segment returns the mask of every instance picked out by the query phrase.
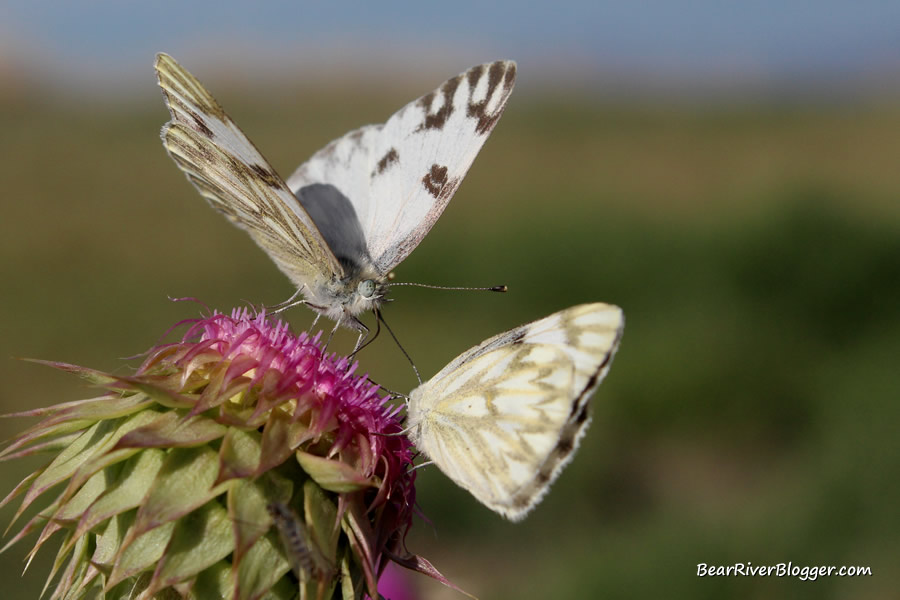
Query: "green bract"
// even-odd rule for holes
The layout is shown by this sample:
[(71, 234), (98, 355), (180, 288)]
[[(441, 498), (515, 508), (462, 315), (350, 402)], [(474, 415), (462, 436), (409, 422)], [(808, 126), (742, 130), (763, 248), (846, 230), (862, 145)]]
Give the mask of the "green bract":
[(42, 453), (53, 457), (46, 465), (26, 478), (2, 503), (24, 494), (16, 520), (39, 499), (54, 498), (27, 522), (7, 546), (38, 530), (39, 534), (28, 560), (59, 530), (64, 533), (48, 583), (56, 582), (51, 599), (78, 598), (98, 591), (107, 598), (359, 598), (366, 594), (377, 599), (377, 580), (390, 559), (445, 581), (424, 559), (408, 555), (401, 543), (411, 523), (415, 496), (411, 446), (396, 415), (397, 410), (366, 377), (355, 376), (347, 359), (325, 354), (317, 339), (289, 334), (286, 327), (242, 310), (229, 316), (218, 314), (193, 322), (180, 342), (155, 347), (134, 376), (122, 377), (57, 363), (45, 363), (80, 375), (105, 391), (100, 397), (15, 414), (42, 418), (39, 423), (16, 437), (0, 455), (3, 460)]

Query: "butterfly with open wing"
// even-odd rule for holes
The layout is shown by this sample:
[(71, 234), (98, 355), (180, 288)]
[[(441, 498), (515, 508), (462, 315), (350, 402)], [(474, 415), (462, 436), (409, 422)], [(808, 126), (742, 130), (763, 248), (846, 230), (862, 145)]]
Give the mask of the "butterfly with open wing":
[(368, 328), (356, 317), (363, 312), (377, 309), (385, 300), (390, 272), (413, 251), (436, 222), (502, 114), (515, 82), (516, 64), (508, 60), (475, 66), (400, 109), (383, 124), (361, 127), (330, 143), (283, 180), (200, 82), (170, 56), (159, 53), (154, 67), (172, 120), (162, 128), (162, 140), (169, 155), (208, 202), (251, 236), (295, 285), (309, 307), (340, 325), (360, 332), (360, 343)]

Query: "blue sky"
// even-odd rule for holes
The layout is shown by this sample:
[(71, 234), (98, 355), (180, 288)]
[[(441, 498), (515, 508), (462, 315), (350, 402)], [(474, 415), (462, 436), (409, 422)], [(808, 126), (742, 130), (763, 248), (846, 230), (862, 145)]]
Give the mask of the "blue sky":
[(6, 0), (0, 7), (0, 67), (28, 72), (33, 78), (85, 89), (127, 88), (145, 74), (155, 52), (164, 50), (191, 64), (211, 62), (235, 63), (252, 72), (269, 72), (279, 75), (349, 69), (376, 73), (434, 68), (451, 71), (497, 57), (513, 58), (537, 77), (556, 78), (589, 87), (610, 80), (632, 85), (688, 87), (753, 82), (777, 86), (812, 80), (859, 86), (861, 82), (894, 87), (900, 68), (900, 3), (896, 0), (760, 0), (736, 2), (727, 0), (533, 2), (456, 0), (451, 2), (355, 2), (341, 1), (240, 3), (234, 0), (141, 3), (124, 0), (87, 0), (80, 2), (37, 0)]

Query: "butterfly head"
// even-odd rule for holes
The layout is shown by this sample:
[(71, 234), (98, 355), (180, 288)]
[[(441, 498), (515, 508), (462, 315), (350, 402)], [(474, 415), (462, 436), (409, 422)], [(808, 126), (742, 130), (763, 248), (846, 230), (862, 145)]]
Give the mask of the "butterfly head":
[(351, 293), (345, 306), (351, 314), (355, 315), (375, 309), (379, 307), (385, 299), (387, 288), (382, 278), (374, 276), (360, 278), (355, 286), (355, 290)]
[(332, 290), (336, 302), (332, 305), (340, 305), (341, 310), (355, 316), (378, 308), (385, 299), (388, 289), (385, 277), (378, 274), (374, 268), (363, 266), (357, 266), (352, 275), (341, 280), (334, 280)]
[(377, 287), (376, 282), (372, 279), (365, 279), (357, 284), (357, 292), (362, 298), (367, 299), (372, 298), (375, 294)]

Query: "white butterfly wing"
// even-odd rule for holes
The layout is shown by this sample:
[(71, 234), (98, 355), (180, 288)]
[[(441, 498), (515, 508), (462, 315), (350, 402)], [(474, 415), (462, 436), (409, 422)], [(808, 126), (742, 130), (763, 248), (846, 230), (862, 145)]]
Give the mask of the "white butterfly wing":
[(168, 55), (160, 53), (157, 57), (155, 68), (172, 119), (162, 130), (163, 143), (173, 160), (214, 209), (222, 213), (235, 224), (248, 232), (254, 240), (298, 287), (335, 276), (343, 277), (343, 269), (327, 245), (315, 224), (280, 177), (200, 82)]
[(437, 89), (402, 108), (384, 124), (364, 127), (335, 140), (297, 169), (287, 180), (288, 186), (306, 204), (303, 197), (314, 197), (333, 187), (352, 204), (364, 235), (369, 256), (380, 273), (385, 274), (402, 261), (418, 245), (434, 224), (458, 187), (478, 152), (502, 114), (514, 84), (517, 66), (511, 61), (498, 61), (477, 66), (447, 81)]
[(449, 477), (491, 509), (517, 521), (538, 503), (560, 471), (571, 459), (588, 422), (588, 400), (609, 369), (623, 331), (624, 319), (621, 308), (598, 303), (573, 307), (496, 336), (462, 354), (410, 395), (409, 412), (410, 436), (414, 443)]

